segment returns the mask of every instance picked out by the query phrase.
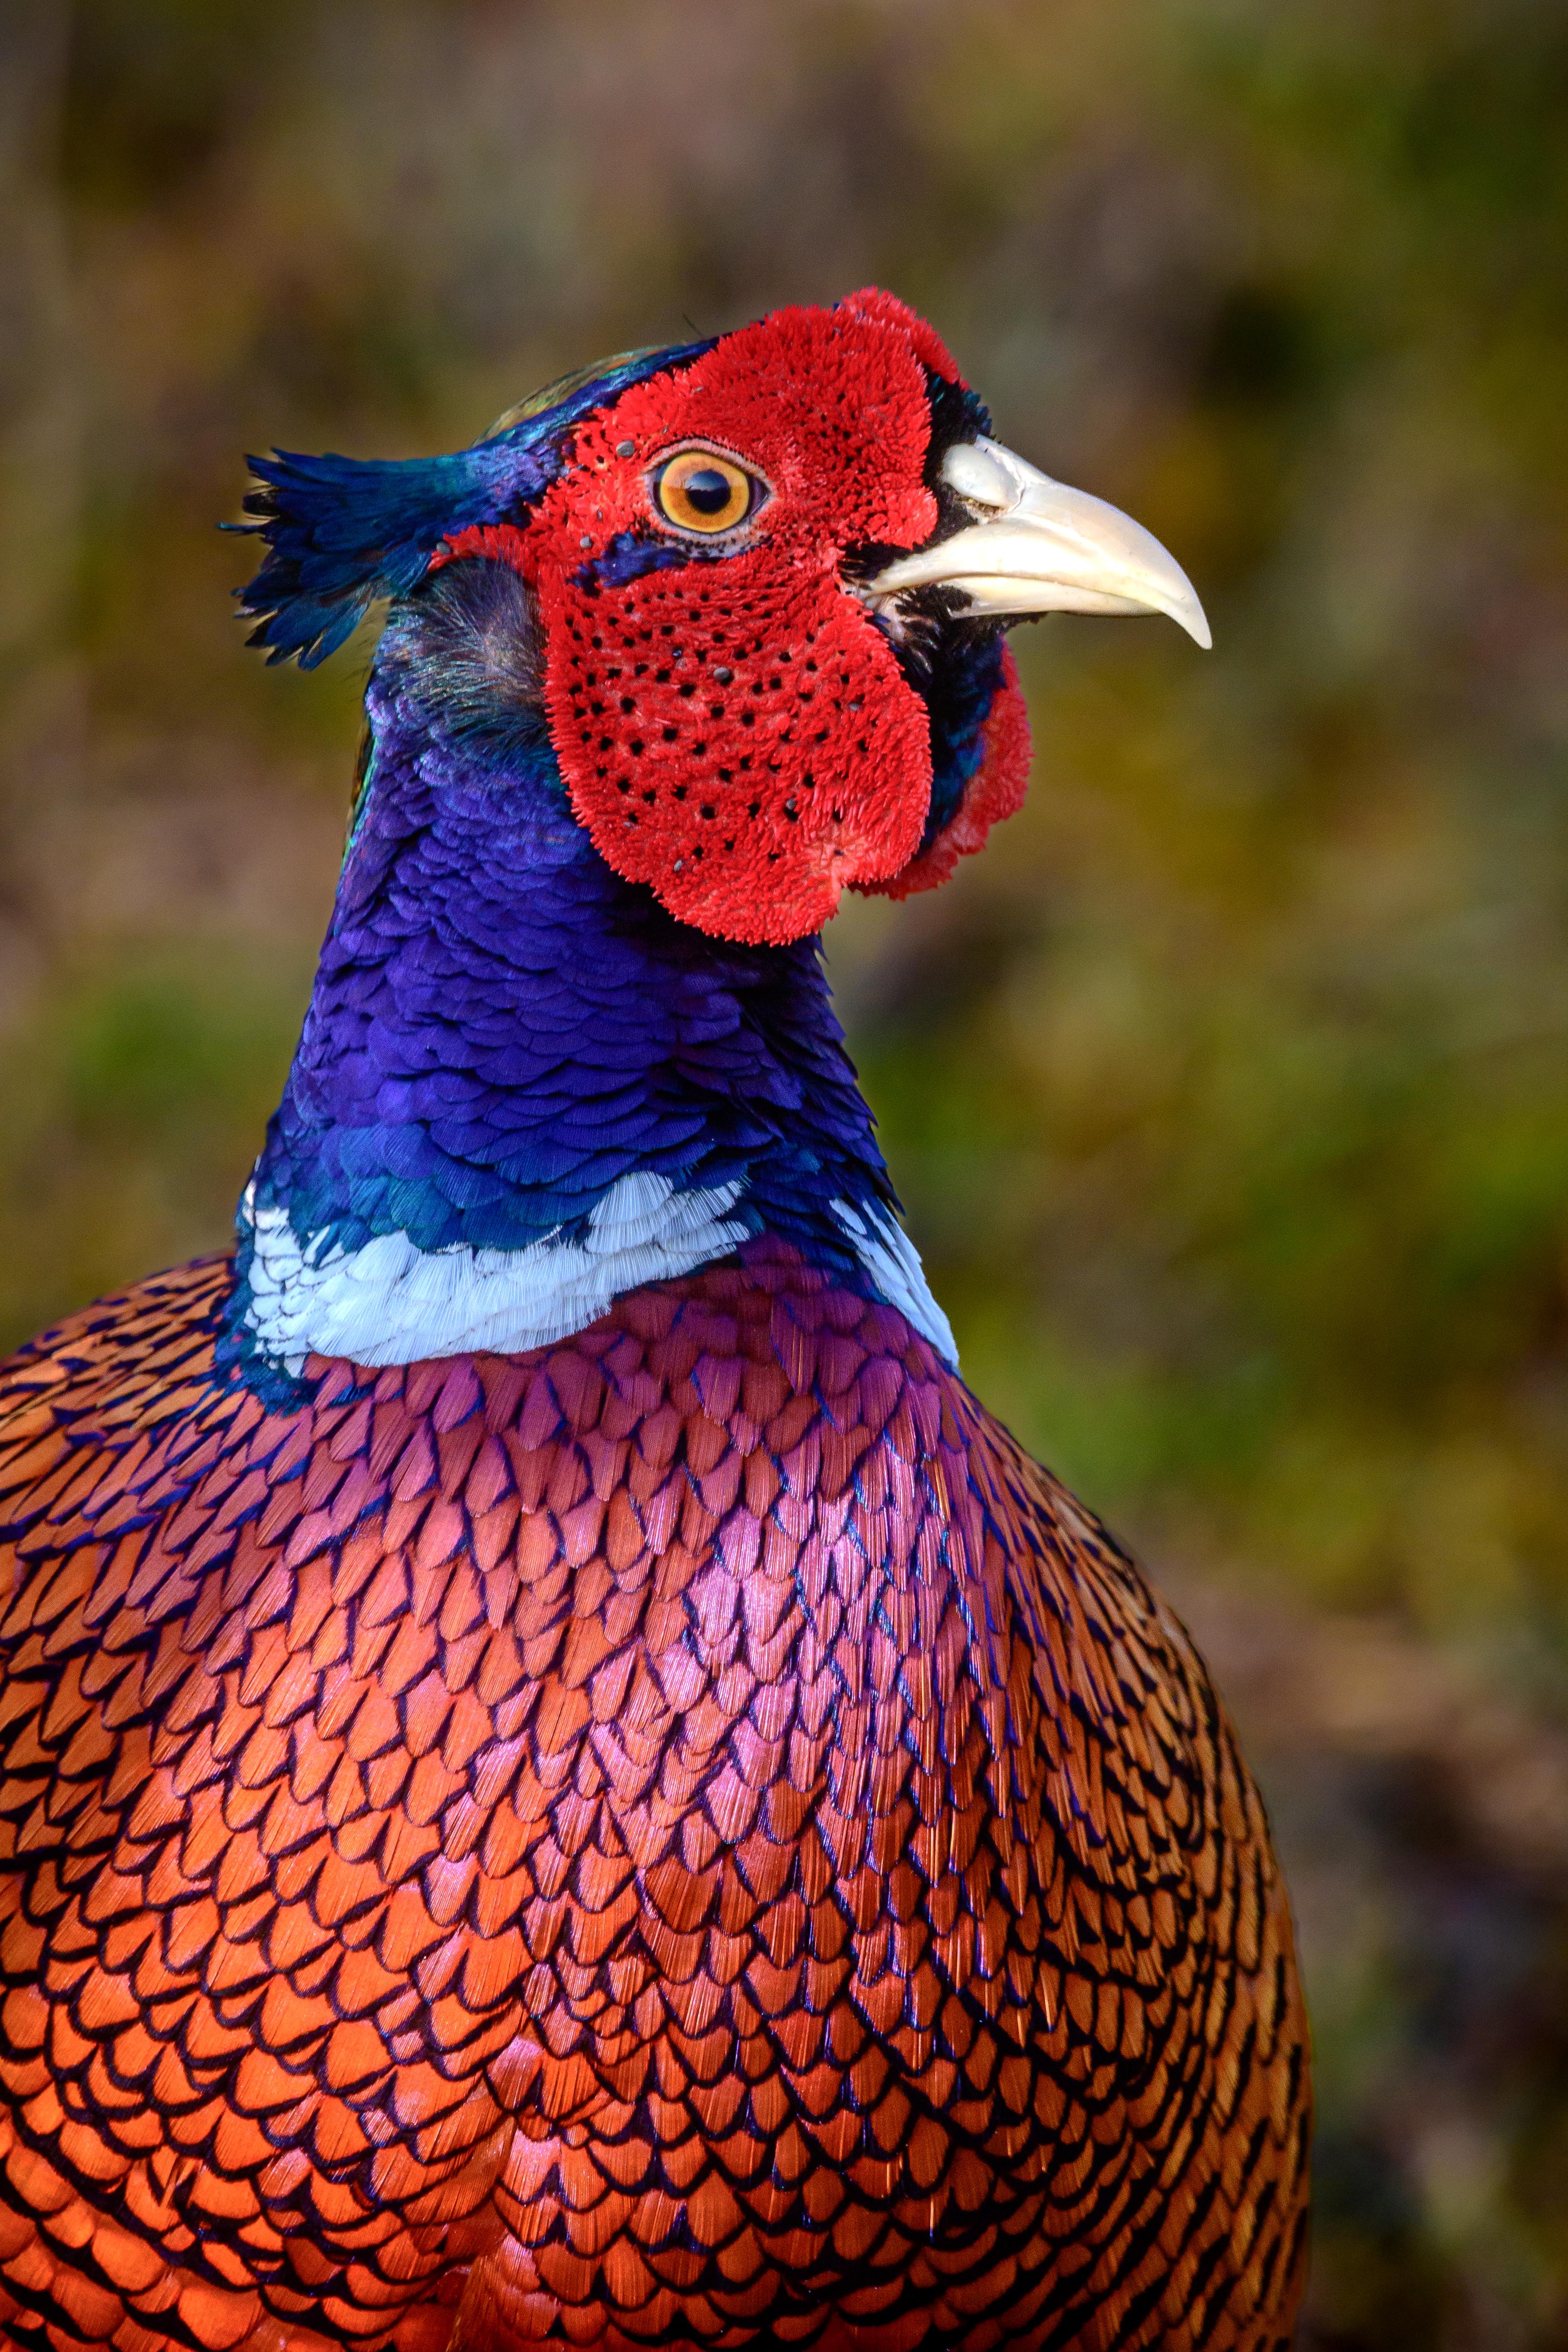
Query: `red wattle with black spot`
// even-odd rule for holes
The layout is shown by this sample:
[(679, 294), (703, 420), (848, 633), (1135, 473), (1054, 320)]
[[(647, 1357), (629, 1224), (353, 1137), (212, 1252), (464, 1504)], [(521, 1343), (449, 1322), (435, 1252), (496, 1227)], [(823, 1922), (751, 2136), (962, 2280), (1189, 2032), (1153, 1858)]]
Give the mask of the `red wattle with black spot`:
[[(931, 331), (889, 298), (858, 297), (832, 310), (786, 310), (728, 337), (685, 371), (639, 385), (578, 428), (569, 466), (540, 503), (526, 543), (544, 628), (546, 712), (574, 809), (610, 866), (649, 887), (678, 919), (729, 939), (784, 941), (820, 929), (845, 888), (889, 880), (915, 856), (930, 803), (931, 772), (928, 715), (882, 635), (837, 576), (844, 551), (868, 542), (912, 549), (936, 529), (938, 509), (921, 478), (931, 426), (923, 366), (952, 365)], [(648, 482), (659, 458), (689, 441), (708, 442), (766, 478), (767, 493), (743, 543), (669, 541), (654, 521)], [(679, 546), (689, 561), (616, 584), (594, 582), (595, 562), (628, 534)], [(722, 593), (704, 574), (715, 562), (724, 565)]]

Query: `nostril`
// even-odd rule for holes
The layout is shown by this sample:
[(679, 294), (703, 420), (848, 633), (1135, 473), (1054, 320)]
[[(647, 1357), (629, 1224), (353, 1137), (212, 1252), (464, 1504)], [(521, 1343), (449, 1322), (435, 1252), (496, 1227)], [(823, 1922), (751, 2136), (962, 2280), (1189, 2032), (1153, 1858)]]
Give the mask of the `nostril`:
[(1016, 487), (1004, 467), (987, 449), (974, 443), (960, 443), (946, 451), (940, 472), (944, 482), (970, 503), (1003, 512), (1016, 502)]

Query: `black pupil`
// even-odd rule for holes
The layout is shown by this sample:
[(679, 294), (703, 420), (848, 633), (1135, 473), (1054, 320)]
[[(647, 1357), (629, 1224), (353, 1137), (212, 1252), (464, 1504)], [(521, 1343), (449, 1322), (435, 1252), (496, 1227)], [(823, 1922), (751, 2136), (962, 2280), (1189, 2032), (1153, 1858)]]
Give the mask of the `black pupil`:
[(721, 513), (733, 499), (734, 488), (729, 478), (715, 467), (700, 468), (686, 478), (681, 486), (684, 495), (690, 505), (700, 514), (710, 516)]

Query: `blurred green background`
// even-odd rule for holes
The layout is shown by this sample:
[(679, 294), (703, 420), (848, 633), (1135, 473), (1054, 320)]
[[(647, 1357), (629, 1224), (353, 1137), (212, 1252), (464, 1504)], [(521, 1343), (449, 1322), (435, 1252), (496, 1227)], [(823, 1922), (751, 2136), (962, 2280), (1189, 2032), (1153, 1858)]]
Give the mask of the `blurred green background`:
[(1038, 748), (1029, 807), (938, 897), (851, 908), (830, 949), (855, 1047), (972, 1383), (1140, 1547), (1207, 1646), (1268, 1790), (1298, 1902), (1318, 2042), (1321, 2112), (1316, 2266), (1304, 2341), (1317, 2352), (1545, 2352), (1568, 2343), (1568, 11), (1541, 0), (23, 0), (0, 13), (0, 1340), (17, 1339), (99, 1291), (220, 1241), (289, 1053), (334, 881), (364, 649), (309, 679), (264, 670), (226, 611), (247, 553), (211, 527), (237, 510), (247, 446), (403, 455), (458, 445), (528, 389), (581, 361), (879, 280), (931, 315), (1028, 457), (1129, 508), (1174, 549), (1206, 598), (1217, 646), (1205, 659), (1169, 626), (1059, 620), (1018, 634)]

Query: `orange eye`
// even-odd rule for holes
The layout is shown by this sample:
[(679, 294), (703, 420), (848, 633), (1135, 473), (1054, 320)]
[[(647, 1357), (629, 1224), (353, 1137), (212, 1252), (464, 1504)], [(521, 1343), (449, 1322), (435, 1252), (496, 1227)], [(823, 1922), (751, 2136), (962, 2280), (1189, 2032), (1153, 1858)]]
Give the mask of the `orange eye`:
[(655, 501), (661, 515), (679, 530), (709, 535), (732, 530), (752, 512), (762, 486), (737, 464), (710, 450), (696, 448), (677, 452), (661, 465), (653, 484)]

